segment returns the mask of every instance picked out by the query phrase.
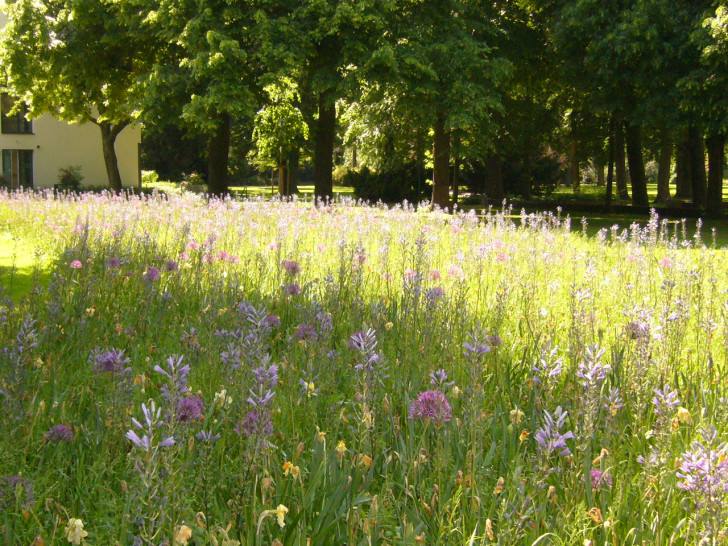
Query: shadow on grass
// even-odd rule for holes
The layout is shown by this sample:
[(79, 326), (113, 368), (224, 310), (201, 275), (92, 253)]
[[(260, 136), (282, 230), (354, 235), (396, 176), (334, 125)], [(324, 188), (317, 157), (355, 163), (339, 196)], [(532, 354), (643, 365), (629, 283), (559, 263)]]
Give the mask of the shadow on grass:
[(31, 293), (34, 287), (39, 285), (46, 286), (50, 278), (50, 270), (38, 270), (31, 267), (16, 268), (0, 265), (0, 285), (5, 291), (6, 296), (17, 302)]

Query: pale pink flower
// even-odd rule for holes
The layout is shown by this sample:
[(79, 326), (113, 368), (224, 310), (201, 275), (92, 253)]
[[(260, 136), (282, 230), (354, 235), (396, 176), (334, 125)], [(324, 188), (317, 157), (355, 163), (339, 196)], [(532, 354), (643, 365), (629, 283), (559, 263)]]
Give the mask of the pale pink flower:
[(432, 281), (436, 281), (441, 279), (441, 274), (439, 270), (431, 270), (429, 274), (429, 279)]
[(501, 252), (497, 254), (496, 259), (499, 262), (503, 263), (508, 261), (508, 257), (506, 253), (502, 252)]
[(674, 267), (674, 262), (671, 258), (667, 257), (662, 257), (664, 258), (660, 259), (658, 263), (659, 267), (666, 269), (670, 269)]
[(465, 278), (465, 274), (463, 269), (459, 266), (454, 265), (450, 267), (448, 271), (448, 275), (452, 278), (456, 280), (462, 280)]
[(320, 252), (324, 252), (326, 249), (326, 245), (324, 244), (320, 243), (316, 245), (316, 250)]
[(190, 240), (186, 246), (186, 248), (189, 250), (197, 250), (199, 249), (199, 245), (196, 241), (192, 240), (191, 241)]
[(70, 263), (70, 267), (73, 269), (79, 269), (83, 267), (82, 263), (78, 260), (75, 260)]

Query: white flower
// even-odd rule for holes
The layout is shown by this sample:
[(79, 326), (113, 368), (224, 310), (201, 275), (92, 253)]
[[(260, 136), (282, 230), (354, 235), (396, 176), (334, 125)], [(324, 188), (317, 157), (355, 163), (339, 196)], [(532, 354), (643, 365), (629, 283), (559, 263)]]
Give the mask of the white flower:
[(65, 528), (67, 535), (67, 541), (75, 545), (80, 545), (83, 539), (88, 536), (88, 532), (83, 529), (83, 523), (81, 519), (72, 518), (68, 520), (68, 524)]

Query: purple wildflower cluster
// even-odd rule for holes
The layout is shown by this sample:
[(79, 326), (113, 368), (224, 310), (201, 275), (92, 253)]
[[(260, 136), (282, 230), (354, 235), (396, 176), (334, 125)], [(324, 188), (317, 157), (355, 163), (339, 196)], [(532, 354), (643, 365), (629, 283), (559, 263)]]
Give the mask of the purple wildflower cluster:
[(568, 456), (571, 452), (565, 440), (573, 439), (575, 435), (570, 431), (562, 434), (561, 430), (568, 415), (561, 407), (557, 407), (552, 416), (548, 411), (544, 411), (544, 426), (536, 432), (535, 439), (542, 451), (544, 458), (549, 459), (554, 453), (558, 456)]
[(683, 454), (682, 463), (676, 475), (681, 480), (677, 485), (692, 498), (695, 509), (693, 513), (702, 530), (703, 537), (717, 541), (728, 520), (728, 445), (719, 439), (716, 429), (712, 427), (701, 431), (702, 441), (693, 442), (692, 450)]
[(451, 407), (445, 394), (438, 390), (428, 390), (419, 394), (417, 398), (412, 404), (410, 408), (409, 415), (409, 420), (423, 420), (430, 421), (437, 425), (450, 421), (452, 417)]
[(74, 438), (73, 429), (67, 425), (62, 424), (51, 427), (48, 432), (44, 436), (45, 440), (51, 443), (68, 443), (73, 442)]
[(118, 350), (113, 348), (108, 350), (102, 350), (98, 348), (89, 356), (89, 362), (97, 373), (109, 373), (119, 375), (130, 373), (132, 368), (126, 365), (130, 363), (130, 359), (126, 357), (123, 350)]
[(132, 417), (132, 423), (136, 429), (142, 432), (142, 436), (132, 429), (126, 433), (126, 438), (130, 440), (135, 447), (145, 452), (150, 452), (160, 448), (170, 447), (176, 443), (173, 437), (167, 437), (157, 443), (155, 441), (155, 435), (157, 430), (165, 426), (164, 422), (161, 419), (161, 408), (157, 407), (154, 401), (150, 399), (149, 406), (142, 404), (141, 407), (144, 418), (144, 423), (143, 423)]

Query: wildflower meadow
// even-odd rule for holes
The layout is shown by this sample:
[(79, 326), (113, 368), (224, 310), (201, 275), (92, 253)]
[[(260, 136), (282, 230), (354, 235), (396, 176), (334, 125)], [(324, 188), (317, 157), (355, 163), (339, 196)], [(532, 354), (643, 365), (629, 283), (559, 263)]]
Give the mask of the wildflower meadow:
[[(514, 214), (509, 209), (453, 214), (406, 206), (391, 208), (342, 200), (326, 204), (308, 201), (220, 200), (189, 194), (179, 196), (0, 192), (0, 234), (12, 263), (1, 271), (0, 320), (0, 538), (7, 545), (354, 545), (487, 544), (620, 545), (719, 544), (728, 540), (727, 382), (728, 322), (728, 260), (711, 235), (694, 226), (653, 217), (645, 225), (615, 226), (590, 237), (560, 214)], [(24, 271), (31, 287), (19, 291), (21, 258), (32, 263)]]

